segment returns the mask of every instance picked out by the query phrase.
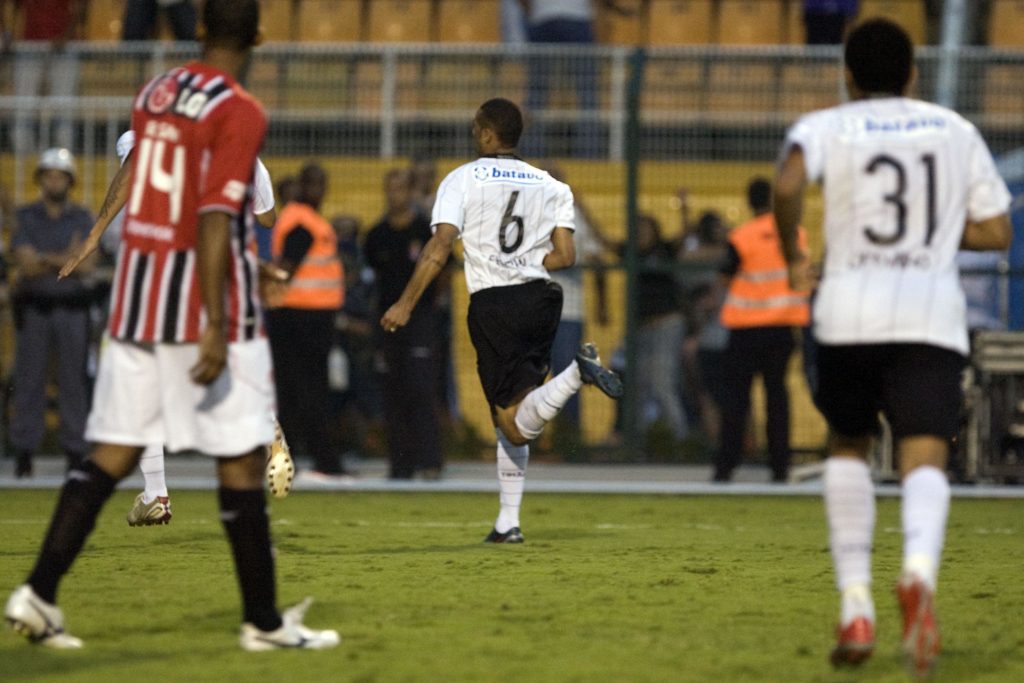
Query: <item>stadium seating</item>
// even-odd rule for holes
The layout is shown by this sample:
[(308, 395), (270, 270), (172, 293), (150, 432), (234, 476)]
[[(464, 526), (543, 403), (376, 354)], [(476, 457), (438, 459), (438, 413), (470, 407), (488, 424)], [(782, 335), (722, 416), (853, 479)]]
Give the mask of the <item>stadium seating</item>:
[(92, 0), (88, 4), (85, 31), (86, 38), (91, 41), (107, 42), (120, 40), (122, 31), (125, 0)]
[(624, 15), (603, 5), (598, 5), (598, 12), (596, 22), (597, 41), (602, 44), (633, 46), (645, 44), (647, 40), (646, 7), (643, 0), (620, 0), (619, 6), (628, 10), (630, 14)]
[(804, 26), (802, 3), (800, 0), (789, 0), (786, 2), (784, 22), (784, 42), (791, 44), (802, 44), (806, 43), (806, 31)]
[(655, 119), (660, 115), (678, 116), (680, 111), (701, 111), (705, 77), (705, 66), (697, 62), (682, 62), (675, 60), (650, 60), (645, 67), (643, 90), (641, 96), (641, 106), (646, 115), (654, 115)]
[(359, 41), (362, 37), (362, 8), (363, 4), (361, 0), (301, 0), (298, 15), (298, 39), (304, 41), (337, 42), (350, 42)]
[(797, 115), (838, 104), (840, 100), (840, 83), (841, 73), (837, 64), (805, 63), (792, 63), (782, 67), (778, 104), (780, 111)]
[(713, 3), (709, 0), (650, 0), (649, 9), (649, 18), (648, 41), (651, 46), (666, 45), (705, 44), (714, 42), (712, 19), (713, 15)]
[(367, 5), (367, 39), (372, 42), (427, 42), (431, 40), (432, 4), (430, 0), (374, 0)]
[(280, 42), (291, 41), (295, 39), (295, 28), (293, 20), (300, 6), (304, 10), (308, 2), (304, 2), (297, 7), (298, 3), (294, 0), (279, 0), (278, 2), (262, 3), (261, 8), (260, 20), (265, 42)]
[(501, 41), (501, 31), (500, 0), (438, 0), (437, 13), (437, 29), (436, 33), (438, 41), (449, 43), (496, 43)]
[(871, 17), (885, 17), (901, 25), (909, 34), (914, 43), (919, 45), (926, 43), (926, 19), (924, 3), (920, 0), (861, 0), (858, 19), (863, 19)]
[(708, 83), (708, 109), (717, 113), (733, 113), (752, 114), (762, 118), (765, 112), (775, 111), (776, 92), (773, 86), (776, 74), (775, 65), (753, 63), (749, 61), (712, 63), (710, 67)]
[(744, 45), (775, 44), (783, 42), (785, 7), (782, 0), (720, 0), (718, 5), (716, 41), (724, 45)]
[(1024, 49), (1024, 0), (992, 0), (991, 12), (989, 26), (989, 43), (992, 47)]
[(1024, 91), (1020, 86), (1024, 77), (1024, 65), (1004, 65), (991, 65), (985, 70), (982, 100), (982, 107), (985, 113), (995, 119), (1003, 119), (1004, 124), (1007, 119), (1016, 122), (1024, 115)]

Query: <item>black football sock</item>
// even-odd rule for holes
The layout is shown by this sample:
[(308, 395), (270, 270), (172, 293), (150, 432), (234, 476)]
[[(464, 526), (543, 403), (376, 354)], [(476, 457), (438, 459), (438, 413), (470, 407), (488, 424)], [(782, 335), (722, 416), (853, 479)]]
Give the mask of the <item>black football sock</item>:
[(276, 607), (275, 569), (272, 553), (264, 490), (237, 490), (220, 487), (218, 491), (222, 523), (227, 533), (231, 545), (243, 602), (244, 621), (252, 624), (263, 631), (271, 631), (281, 627), (282, 621)]
[(59, 499), (35, 566), (27, 581), (39, 597), (51, 603), (55, 603), (58, 583), (71, 566), (94, 527), (99, 513), (113, 491), (117, 481), (88, 459), (80, 468), (69, 472), (68, 478), (61, 491)]

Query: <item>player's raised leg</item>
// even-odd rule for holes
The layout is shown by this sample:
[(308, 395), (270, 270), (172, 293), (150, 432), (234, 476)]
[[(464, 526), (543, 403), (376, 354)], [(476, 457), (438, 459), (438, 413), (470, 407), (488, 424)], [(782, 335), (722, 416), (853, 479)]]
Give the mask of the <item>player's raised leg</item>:
[(950, 487), (944, 470), (948, 447), (944, 440), (929, 435), (903, 438), (899, 447), (902, 478), (901, 518), (904, 540), (902, 574), (895, 589), (903, 618), (902, 646), (905, 666), (910, 674), (918, 678), (926, 677), (934, 666), (940, 651), (940, 636), (934, 608), (934, 597), (950, 502)]
[(142, 455), (139, 464), (144, 480), (144, 491), (135, 498), (133, 505), (127, 516), (127, 521), (130, 526), (142, 526), (168, 524), (172, 516), (168, 490), (166, 485), (164, 451), (163, 446), (147, 446)]
[(56, 605), (58, 585), (79, 554), (103, 506), (112, 494), (117, 483), (135, 469), (143, 447), (98, 444), (89, 458), (80, 468), (70, 472), (61, 492), (35, 565), (24, 584), (12, 593), (4, 610), (7, 623), (34, 642), (58, 649), (82, 647), (82, 641), (65, 632), (62, 612)]

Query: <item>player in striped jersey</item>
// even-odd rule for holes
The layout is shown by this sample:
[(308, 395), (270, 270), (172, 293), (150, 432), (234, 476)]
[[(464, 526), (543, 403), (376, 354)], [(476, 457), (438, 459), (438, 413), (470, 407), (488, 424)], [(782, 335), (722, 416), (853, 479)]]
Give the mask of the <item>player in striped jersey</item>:
[(853, 29), (845, 44), (846, 82), (853, 101), (804, 116), (788, 131), (776, 180), (775, 215), (793, 282), (806, 284), (806, 265), (798, 247), (797, 232), (806, 181), (821, 182), (824, 196), (825, 266), (813, 310), (813, 332), (819, 344), (817, 404), (831, 425), (830, 454), (825, 466), (824, 491), (831, 546), (841, 598), (841, 618), (832, 663), (856, 665), (868, 658), (874, 649), (874, 607), (870, 592), (872, 539), (875, 516), (874, 493), (867, 460), (879, 410), (887, 416), (898, 454), (902, 487), (903, 567), (897, 590), (904, 621), (903, 647), (908, 670), (917, 677), (926, 676), (940, 653), (933, 603), (951, 493), (945, 471), (950, 439), (956, 434), (962, 402), (960, 378), (968, 348), (964, 297), (955, 260), (958, 249), (981, 250), (1004, 249), (1010, 244), (1009, 193), (977, 128), (951, 110), (904, 96), (913, 78), (913, 48), (906, 31), (891, 22), (875, 18)]
[(231, 546), (244, 608), (240, 645), (247, 650), (332, 648), (340, 641), (335, 630), (315, 631), (301, 624), (309, 600), (281, 613), (276, 606), (276, 583), (263, 483), (265, 445), (274, 440), (272, 368), (256, 290), (256, 259), (249, 249), (254, 219), (251, 210), (253, 167), (268, 126), (261, 105), (235, 81), (260, 36), (258, 0), (206, 0), (202, 10), (205, 32), (201, 59), (158, 76), (145, 86), (135, 100), (131, 124), (138, 141), (112, 299), (110, 339), (103, 352), (86, 436), (96, 444), (87, 462), (65, 483), (35, 566), (25, 583), (11, 594), (4, 612), (9, 623), (34, 641), (55, 648), (81, 648), (82, 642), (64, 631), (62, 611), (54, 604), (59, 582), (79, 554), (114, 486), (135, 468), (146, 444), (164, 443), (172, 450), (197, 450), (217, 458), (220, 516)]
[(574, 203), (570, 187), (514, 155), (524, 125), (519, 107), (504, 98), (488, 100), (479, 108), (473, 122), (473, 136), (480, 158), (456, 169), (445, 178), (438, 190), (432, 217), (433, 237), (428, 241), (400, 298), (381, 316), (381, 326), (390, 333), (407, 324), (416, 303), (447, 262), (456, 238), (463, 239), (467, 286), (471, 295), (467, 321), (478, 361), (478, 373), (496, 426), (500, 512), (486, 543), (523, 543), (519, 516), (530, 444), (584, 384), (594, 384), (612, 398), (622, 395), (621, 379), (601, 366), (595, 345), (585, 344), (568, 367), (545, 384), (550, 367), (551, 350), (562, 308), (562, 287), (551, 281), (549, 272), (574, 265)]
[[(129, 130), (120, 135), (115, 148), (121, 164), (110, 185), (93, 227), (78, 251), (65, 263), (60, 272), (60, 279), (69, 276), (81, 262), (96, 251), (111, 225), (117, 225), (115, 241), (119, 242), (124, 218), (123, 206), (127, 203), (132, 165), (127, 163), (135, 147), (135, 131)], [(140, 468), (144, 481), (144, 490), (136, 498), (127, 516), (127, 523), (132, 526), (147, 526), (170, 523), (172, 514), (165, 476), (164, 448), (161, 444), (147, 446), (140, 459)], [(291, 457), (279, 426), (275, 425), (276, 439), (268, 449), (268, 479), (273, 493), (280, 498), (290, 492)], [(276, 218), (273, 188), (269, 172), (261, 160), (257, 158), (254, 169), (253, 211), (259, 223), (266, 228), (271, 228)], [(260, 262), (260, 285), (271, 286), (283, 280), (284, 274), (270, 264)]]

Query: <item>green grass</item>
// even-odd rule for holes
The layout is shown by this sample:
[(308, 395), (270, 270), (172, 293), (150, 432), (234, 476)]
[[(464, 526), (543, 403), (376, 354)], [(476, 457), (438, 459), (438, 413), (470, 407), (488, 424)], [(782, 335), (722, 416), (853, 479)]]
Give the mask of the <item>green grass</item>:
[[(890, 589), (899, 568), (900, 545), (898, 501), (880, 500), (874, 562), (880, 641), (874, 658), (858, 671), (833, 672), (826, 661), (838, 612), (821, 502), (813, 498), (654, 497), (526, 494), (524, 546), (481, 545), (496, 512), (496, 494), (296, 494), (273, 505), (273, 530), (278, 556), (279, 603), (288, 605), (308, 594), (318, 599), (306, 619), (312, 626), (337, 627), (344, 640), (338, 649), (322, 652), (243, 653), (236, 645), (240, 601), (212, 492), (173, 492), (175, 521), (168, 527), (131, 529), (122, 521), (133, 495), (125, 490), (110, 501), (83, 554), (61, 586), (60, 600), (72, 633), (87, 641), (83, 652), (57, 652), (31, 646), (9, 630), (0, 635), (0, 681), (158, 681), (162, 683), (334, 681), (715, 681), (905, 681), (898, 654), (898, 617)], [(1021, 501), (955, 500), (937, 602), (945, 643), (935, 681), (1024, 681), (1024, 576), (1024, 518)], [(20, 584), (33, 562), (55, 499), (55, 491), (0, 492), (0, 590)]]

